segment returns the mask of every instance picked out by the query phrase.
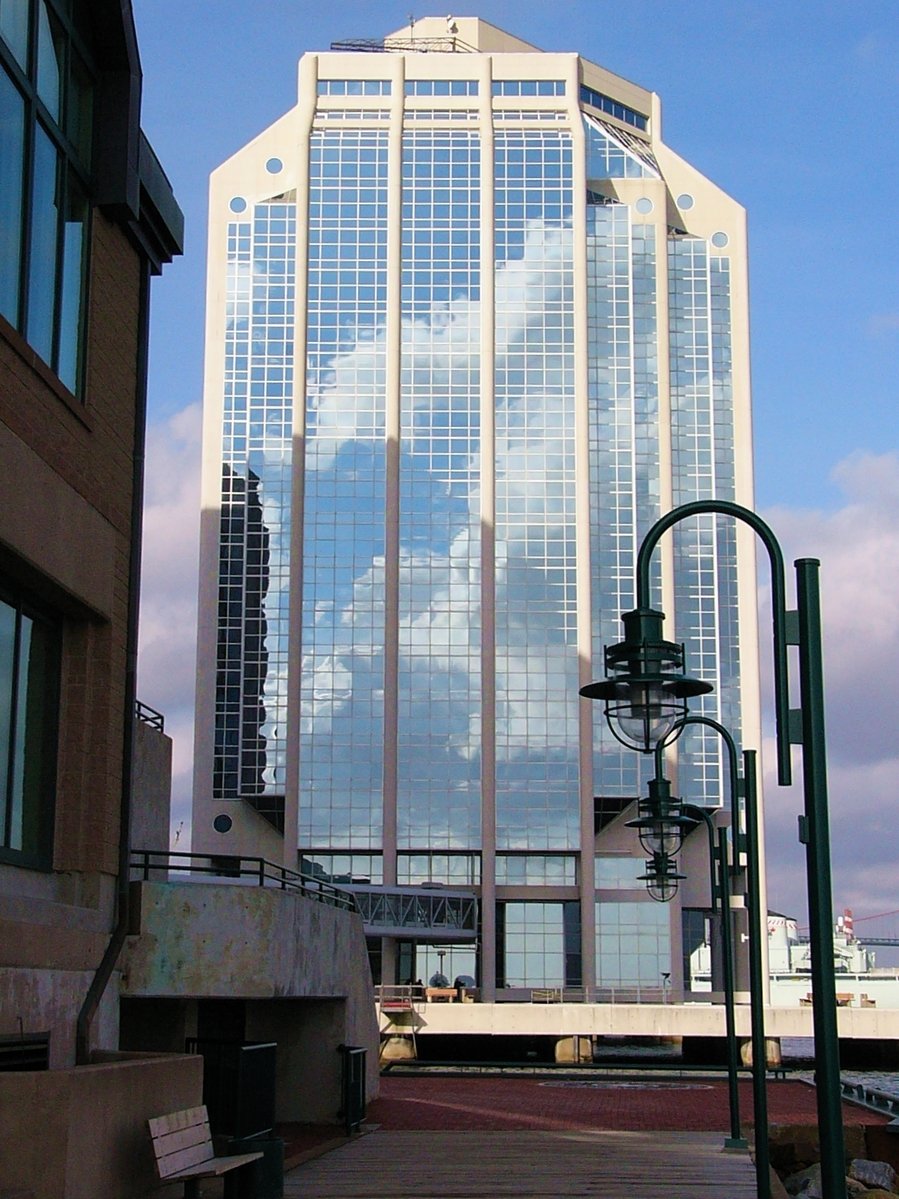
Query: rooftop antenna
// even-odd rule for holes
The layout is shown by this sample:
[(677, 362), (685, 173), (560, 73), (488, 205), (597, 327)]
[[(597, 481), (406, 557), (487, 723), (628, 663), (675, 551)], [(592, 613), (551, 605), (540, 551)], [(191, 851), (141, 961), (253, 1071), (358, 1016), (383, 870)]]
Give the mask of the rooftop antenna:
[(415, 18), (414, 14), (409, 13), (410, 41), (414, 41), (414, 34)]

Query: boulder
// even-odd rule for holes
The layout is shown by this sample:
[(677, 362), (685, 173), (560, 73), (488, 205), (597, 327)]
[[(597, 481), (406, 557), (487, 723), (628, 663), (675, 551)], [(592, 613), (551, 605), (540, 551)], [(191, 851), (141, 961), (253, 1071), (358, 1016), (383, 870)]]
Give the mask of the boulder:
[(897, 1174), (893, 1167), (886, 1162), (863, 1159), (853, 1159), (849, 1168), (849, 1177), (863, 1183), (869, 1188), (879, 1188), (887, 1192), (896, 1192)]
[[(802, 1199), (823, 1199), (823, 1190), (820, 1164), (817, 1163), (784, 1179), (784, 1186), (788, 1194), (798, 1196)], [(846, 1177), (846, 1191), (847, 1199), (854, 1199), (863, 1196), (867, 1199), (873, 1194), (861, 1180)]]
[(805, 1196), (809, 1199), (817, 1199), (821, 1192), (821, 1168), (819, 1162), (788, 1176), (784, 1180), (784, 1186), (789, 1195), (800, 1195)]
[[(792, 1174), (820, 1160), (817, 1129), (814, 1125), (792, 1124), (772, 1125), (769, 1129), (769, 1149), (771, 1163), (782, 1177)], [(863, 1158), (866, 1154), (864, 1125), (846, 1125), (844, 1129), (844, 1145), (847, 1159)]]

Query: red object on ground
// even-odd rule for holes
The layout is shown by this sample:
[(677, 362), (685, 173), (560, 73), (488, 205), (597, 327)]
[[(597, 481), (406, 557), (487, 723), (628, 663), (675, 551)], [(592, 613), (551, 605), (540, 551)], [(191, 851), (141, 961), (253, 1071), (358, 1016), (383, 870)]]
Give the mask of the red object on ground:
[[(368, 1105), (366, 1120), (389, 1130), (501, 1130), (727, 1131), (729, 1124), (727, 1081), (693, 1078), (641, 1081), (622, 1078), (585, 1079), (517, 1078), (498, 1076), (441, 1077), (437, 1075), (408, 1077), (386, 1075), (381, 1080), (380, 1097)], [(774, 1080), (768, 1084), (769, 1124), (816, 1124), (816, 1091), (806, 1083)], [(888, 1118), (851, 1104), (843, 1104), (844, 1124), (885, 1124)], [(741, 1122), (752, 1125), (752, 1084), (740, 1081)]]

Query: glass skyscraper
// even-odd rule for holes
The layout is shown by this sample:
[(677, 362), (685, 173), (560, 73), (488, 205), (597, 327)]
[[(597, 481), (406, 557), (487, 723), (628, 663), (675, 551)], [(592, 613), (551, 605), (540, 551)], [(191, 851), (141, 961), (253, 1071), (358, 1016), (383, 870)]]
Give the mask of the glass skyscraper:
[[(366, 880), (391, 889), (427, 884), (478, 891), (481, 930), (475, 947), (450, 949), (446, 973), (476, 974), (486, 996), (536, 987), (683, 985), (683, 948), (702, 926), (708, 876), (687, 884), (677, 905), (654, 905), (637, 880), (644, 863), (627, 821), (648, 767), (614, 740), (578, 686), (602, 674), (602, 646), (621, 639), (620, 613), (634, 606), (634, 560), (641, 535), (672, 505), (713, 496), (752, 505), (745, 220), (743, 209), (662, 142), (659, 97), (571, 53), (543, 53), (476, 18), (426, 18), (378, 43), (346, 43), (300, 60), (298, 105), (216, 171), (211, 190), (198, 704), (193, 839), (198, 852), (259, 854), (325, 878)], [(700, 707), (752, 746), (760, 743), (753, 547), (728, 522), (708, 517), (681, 525), (663, 541), (655, 581), (669, 636), (685, 643), (690, 672), (716, 685)], [(724, 804), (721, 744), (707, 729), (689, 729), (677, 747), (677, 792), (710, 808)], [(380, 965), (385, 983), (431, 973), (434, 952), (387, 940)]]

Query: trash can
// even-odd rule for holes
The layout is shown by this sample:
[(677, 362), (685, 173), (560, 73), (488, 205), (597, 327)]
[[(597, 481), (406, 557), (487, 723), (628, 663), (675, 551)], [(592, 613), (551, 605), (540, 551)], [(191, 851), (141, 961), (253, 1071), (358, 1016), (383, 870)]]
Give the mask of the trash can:
[(261, 1152), (264, 1156), (225, 1176), (227, 1199), (283, 1199), (284, 1189), (284, 1141), (279, 1137), (232, 1137), (227, 1140), (227, 1154)]

